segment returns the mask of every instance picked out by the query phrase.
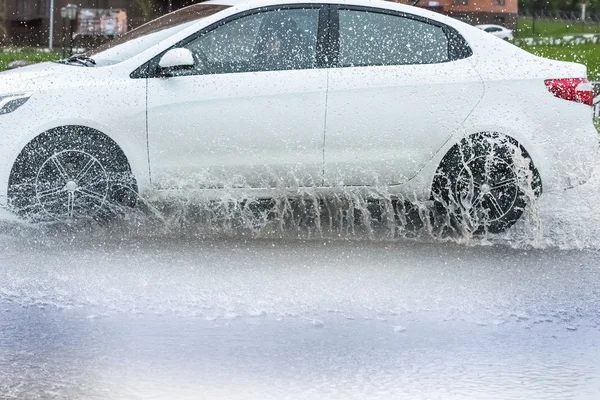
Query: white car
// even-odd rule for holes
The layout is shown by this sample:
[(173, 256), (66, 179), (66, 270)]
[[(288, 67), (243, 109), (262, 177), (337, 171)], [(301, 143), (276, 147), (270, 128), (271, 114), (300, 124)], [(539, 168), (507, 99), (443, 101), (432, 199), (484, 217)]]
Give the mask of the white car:
[(502, 39), (507, 40), (513, 40), (513, 31), (500, 25), (484, 24), (482, 25), (476, 25), (476, 27), (484, 31)]
[(511, 226), (521, 215), (524, 207), (542, 193), (567, 189), (586, 182), (594, 165), (599, 144), (592, 122), (592, 90), (583, 65), (539, 58), (457, 20), (419, 8), (388, 2), (357, 0), (266, 0), (247, 2), (212, 0), (182, 9), (147, 24), (91, 52), (59, 62), (29, 66), (0, 74), (0, 191), (3, 203), (22, 217), (34, 220), (61, 220), (90, 217), (117, 204), (135, 205), (135, 196), (183, 195), (191, 190), (218, 197), (224, 193), (263, 199), (279, 194), (319, 193), (329, 195), (353, 189), (436, 203), (473, 230), (499, 232)]

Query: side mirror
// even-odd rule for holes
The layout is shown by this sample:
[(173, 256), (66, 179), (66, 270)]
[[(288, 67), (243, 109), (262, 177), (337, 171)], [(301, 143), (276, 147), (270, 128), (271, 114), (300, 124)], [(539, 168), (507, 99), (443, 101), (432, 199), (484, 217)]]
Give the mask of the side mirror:
[(159, 67), (164, 70), (177, 70), (188, 69), (193, 68), (195, 64), (193, 55), (191, 51), (187, 49), (183, 48), (175, 48), (166, 52), (161, 58), (159, 62)]

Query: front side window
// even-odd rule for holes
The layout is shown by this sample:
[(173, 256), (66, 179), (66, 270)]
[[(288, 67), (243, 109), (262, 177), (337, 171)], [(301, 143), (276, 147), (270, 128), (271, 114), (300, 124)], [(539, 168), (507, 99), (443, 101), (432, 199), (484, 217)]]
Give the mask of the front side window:
[(215, 74), (249, 72), (285, 70), (308, 69), (316, 67), (317, 39), (319, 9), (284, 9), (262, 12), (235, 19), (204, 34), (186, 45), (195, 57), (196, 69), (184, 73), (187, 74)]
[(449, 41), (442, 27), (413, 19), (399, 16), (372, 12), (352, 10), (339, 10), (339, 65), (343, 67), (354, 66), (374, 66), (424, 64), (431, 64), (449, 61)]

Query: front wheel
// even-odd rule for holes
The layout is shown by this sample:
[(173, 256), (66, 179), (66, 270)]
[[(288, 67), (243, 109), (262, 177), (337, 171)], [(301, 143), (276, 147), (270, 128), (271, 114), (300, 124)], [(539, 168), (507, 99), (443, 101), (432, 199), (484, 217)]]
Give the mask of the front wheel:
[(515, 142), (498, 135), (485, 138), (477, 138), (452, 149), (445, 158), (436, 175), (432, 196), (443, 209), (453, 223), (458, 226), (459, 230), (479, 234), (484, 232), (499, 233), (509, 228), (521, 218), (530, 198), (539, 196), (541, 192), (541, 182), (533, 164), (526, 152)]
[(113, 215), (123, 206), (129, 207), (135, 205), (137, 187), (126, 158), (116, 144), (109, 138), (99, 133), (85, 131), (80, 128), (64, 128), (44, 135), (30, 143), (23, 151), (13, 166), (9, 182), (8, 197), (11, 208), (20, 216), (39, 221), (63, 221), (90, 218), (103, 218)]

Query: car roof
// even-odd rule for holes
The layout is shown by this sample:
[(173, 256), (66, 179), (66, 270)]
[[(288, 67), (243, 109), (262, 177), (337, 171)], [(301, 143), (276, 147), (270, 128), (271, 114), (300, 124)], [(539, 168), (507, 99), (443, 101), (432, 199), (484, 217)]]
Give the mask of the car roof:
[(207, 4), (228, 6), (238, 9), (251, 9), (261, 7), (282, 5), (305, 4), (333, 4), (372, 7), (400, 11), (446, 23), (451, 26), (460, 25), (469, 25), (460, 21), (442, 14), (428, 10), (424, 8), (398, 3), (392, 1), (374, 0), (209, 0), (204, 2), (195, 4)]
[(383, 7), (390, 4), (390, 1), (376, 0), (210, 0), (202, 2), (202, 4), (209, 4), (231, 6), (243, 5), (248, 4), (269, 6), (267, 5), (288, 4), (347, 4)]
[[(282, 4), (280, 5), (295, 4), (347, 4), (389, 8), (390, 4), (391, 3), (395, 5), (400, 3), (394, 3), (389, 1), (377, 0), (209, 0), (201, 3), (203, 4), (209, 4), (229, 6), (251, 5), (252, 6), (268, 6)], [(417, 9), (416, 7), (400, 4), (400, 5)]]

